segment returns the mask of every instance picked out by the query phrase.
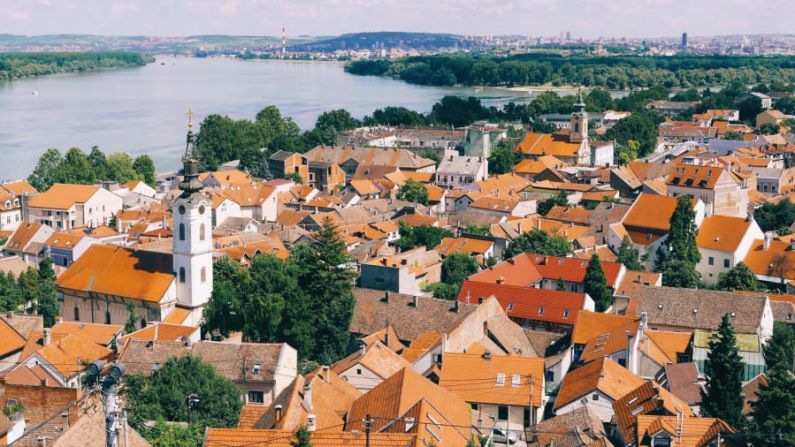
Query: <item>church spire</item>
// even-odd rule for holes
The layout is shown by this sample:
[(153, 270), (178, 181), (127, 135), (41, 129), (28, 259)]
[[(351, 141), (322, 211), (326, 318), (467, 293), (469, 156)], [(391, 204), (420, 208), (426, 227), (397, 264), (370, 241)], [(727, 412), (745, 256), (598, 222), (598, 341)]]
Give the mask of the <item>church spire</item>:
[(199, 172), (199, 168), (198, 153), (196, 149), (196, 136), (193, 132), (192, 127), (192, 119), (193, 113), (189, 107), (187, 114), (188, 118), (188, 129), (186, 139), (186, 150), (182, 157), (183, 165), (183, 173), (184, 177), (179, 186), (186, 196), (202, 189), (204, 185), (198, 180)]
[(575, 109), (576, 107), (580, 112), (584, 112), (586, 107), (586, 105), (583, 99), (581, 89), (578, 89), (578, 97), (576, 102), (574, 105)]

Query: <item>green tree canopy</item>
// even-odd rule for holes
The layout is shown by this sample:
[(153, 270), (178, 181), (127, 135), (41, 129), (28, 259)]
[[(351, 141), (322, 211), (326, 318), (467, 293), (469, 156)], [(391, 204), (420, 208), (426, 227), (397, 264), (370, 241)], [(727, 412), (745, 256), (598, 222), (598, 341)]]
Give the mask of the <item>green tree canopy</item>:
[(110, 180), (107, 159), (105, 155), (98, 146), (93, 146), (88, 156), (91, 167), (94, 171), (97, 178), (101, 180)]
[(454, 234), (448, 230), (442, 228), (431, 226), (423, 226), (413, 227), (401, 221), (399, 224), (399, 230), (400, 238), (392, 244), (403, 251), (406, 251), (421, 246), (425, 246), (428, 250), (432, 249), (438, 245), (444, 237), (454, 237)]
[(481, 104), (480, 100), (474, 97), (463, 98), (455, 96), (445, 96), (432, 107), (432, 114), (433, 118), (440, 123), (460, 127), (468, 125), (476, 121), (489, 118), (489, 110)]
[(512, 144), (509, 141), (501, 142), (496, 145), (488, 159), (488, 163), (489, 173), (496, 175), (512, 172), (513, 167), (515, 163)]
[(597, 312), (603, 312), (613, 304), (612, 290), (608, 286), (607, 279), (597, 254), (593, 254), (587, 267), (583, 283), (584, 283), (585, 291), (595, 302)]
[(790, 201), (789, 198), (786, 197), (774, 204), (769, 202), (764, 203), (754, 211), (754, 218), (757, 222), (763, 231), (774, 231), (782, 227), (790, 227), (795, 221), (795, 204)]
[(753, 446), (776, 447), (790, 447), (795, 445), (795, 378), (785, 370), (775, 369), (766, 373), (767, 385), (760, 385), (756, 397), (751, 404), (752, 408), (750, 426), (748, 432), (748, 437)]
[(477, 261), (471, 255), (463, 253), (452, 253), (445, 258), (442, 264), (441, 280), (446, 283), (460, 287), (464, 280), (471, 275), (477, 273), (479, 269)]
[(755, 274), (743, 263), (741, 262), (727, 272), (721, 272), (719, 276), (718, 288), (724, 290), (756, 291), (759, 288)]
[(57, 181), (58, 169), (63, 161), (63, 157), (57, 149), (51, 148), (46, 150), (39, 159), (35, 168), (28, 178), (29, 183), (40, 192), (46, 191)]
[(399, 189), (397, 197), (401, 200), (418, 203), (424, 205), (428, 205), (428, 192), (422, 184), (412, 179), (408, 179)]
[(727, 314), (722, 317), (718, 331), (709, 342), (709, 352), (705, 365), (704, 371), (707, 381), (706, 385), (702, 391), (701, 414), (707, 417), (719, 417), (735, 428), (742, 430), (745, 426), (745, 417), (742, 412), (743, 407), (742, 384), (743, 363), (738, 351), (735, 331)]
[(542, 230), (534, 229), (521, 235), (513, 240), (504, 251), (503, 256), (506, 259), (522, 253), (528, 253), (555, 256), (564, 256), (572, 250), (572, 245), (566, 238), (555, 235), (550, 235)]
[(633, 245), (628, 237), (625, 237), (622, 241), (617, 257), (616, 262), (623, 264), (628, 270), (641, 271), (645, 270), (639, 259), (639, 251)]
[(792, 371), (794, 366), (793, 362), (795, 358), (795, 328), (788, 324), (783, 322), (777, 321), (774, 325), (773, 335), (764, 347), (764, 352), (765, 362), (768, 370), (772, 370), (777, 369), (785, 371)]
[(337, 132), (353, 129), (359, 126), (361, 123), (356, 119), (345, 109), (337, 109), (322, 113), (317, 119), (315, 125), (315, 129), (332, 129)]
[(55, 182), (62, 183), (87, 184), (94, 184), (97, 180), (95, 173), (91, 168), (91, 164), (86, 154), (77, 147), (73, 147), (67, 151), (62, 161), (55, 170)]
[(154, 187), (156, 182), (156, 169), (153, 161), (147, 154), (142, 154), (134, 159), (132, 167), (140, 179), (149, 185)]
[(567, 194), (565, 192), (561, 192), (543, 201), (539, 202), (537, 206), (537, 213), (545, 216), (554, 206), (563, 206), (565, 207), (569, 205), (568, 200)]
[(169, 421), (188, 422), (189, 412), (186, 397), (194, 393), (200, 401), (192, 407), (191, 419), (200, 426), (223, 427), (236, 427), (243, 403), (241, 397), (242, 391), (231, 381), (217, 374), (213, 366), (196, 357), (190, 356), (169, 358), (154, 375), (146, 376), (140, 373), (129, 377), (125, 380), (126, 410), (134, 427), (140, 427), (144, 421), (162, 419)]
[(134, 168), (134, 161), (130, 154), (118, 152), (110, 154), (107, 158), (108, 172), (109, 179), (120, 183), (124, 183), (135, 180), (142, 180), (144, 177), (139, 175)]

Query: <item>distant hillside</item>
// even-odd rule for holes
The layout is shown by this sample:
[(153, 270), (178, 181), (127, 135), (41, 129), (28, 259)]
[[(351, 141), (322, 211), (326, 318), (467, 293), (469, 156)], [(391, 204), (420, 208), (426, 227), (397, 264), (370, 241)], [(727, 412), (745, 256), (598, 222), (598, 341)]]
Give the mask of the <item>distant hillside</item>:
[(444, 48), (471, 48), (479, 45), (478, 41), (470, 40), (463, 36), (448, 34), (397, 32), (366, 32), (364, 33), (351, 33), (325, 39), (321, 39), (314, 42), (290, 45), (288, 50), (298, 52), (331, 52), (341, 50), (349, 50), (407, 48), (430, 50)]

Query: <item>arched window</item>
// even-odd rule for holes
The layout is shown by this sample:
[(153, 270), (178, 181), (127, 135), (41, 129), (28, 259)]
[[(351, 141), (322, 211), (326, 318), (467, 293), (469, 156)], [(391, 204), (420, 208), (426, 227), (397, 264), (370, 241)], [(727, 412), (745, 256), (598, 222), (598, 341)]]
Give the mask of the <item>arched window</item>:
[(76, 321), (80, 321), (80, 317), (79, 310), (78, 306), (75, 306), (74, 309), (74, 320)]
[(203, 266), (201, 269), (200, 274), (201, 278), (201, 282), (204, 283), (206, 282), (206, 267)]
[(185, 241), (185, 228), (184, 224), (180, 223), (179, 228), (179, 240)]
[(199, 239), (203, 241), (204, 239), (205, 241), (205, 225), (203, 222), (200, 226), (199, 233)]
[(185, 269), (184, 267), (180, 267), (179, 274), (179, 279), (181, 283), (185, 283), (185, 278), (186, 274)]

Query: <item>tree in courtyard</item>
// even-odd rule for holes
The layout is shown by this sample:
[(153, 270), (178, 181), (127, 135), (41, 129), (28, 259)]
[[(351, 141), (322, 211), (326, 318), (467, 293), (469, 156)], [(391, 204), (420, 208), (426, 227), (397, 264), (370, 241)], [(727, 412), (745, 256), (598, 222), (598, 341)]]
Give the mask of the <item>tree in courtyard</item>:
[(761, 383), (754, 400), (750, 395), (752, 409), (748, 432), (748, 437), (753, 446), (776, 447), (790, 447), (795, 445), (795, 378), (785, 369), (770, 369), (766, 374), (766, 385)]
[(758, 283), (755, 275), (746, 264), (741, 262), (727, 272), (721, 272), (719, 276), (718, 288), (724, 290), (732, 290), (751, 291), (758, 290)]
[(153, 427), (139, 427), (138, 432), (154, 447), (195, 447), (202, 444), (204, 435), (204, 430), (197, 424), (184, 425), (178, 424), (169, 424), (163, 419), (157, 419)]
[(676, 207), (670, 218), (670, 226), (668, 237), (658, 250), (658, 267), (662, 268), (664, 285), (674, 287), (694, 287), (698, 282), (699, 276), (695, 269), (701, 258), (696, 242), (698, 230), (695, 220), (695, 212), (691, 203), (692, 197), (688, 195), (678, 196)]
[(39, 159), (35, 168), (28, 178), (28, 182), (36, 189), (41, 192), (45, 191), (51, 187), (56, 181), (57, 173), (59, 167), (63, 161), (63, 157), (57, 149), (51, 148), (45, 151)]
[(545, 200), (538, 203), (537, 208), (537, 213), (545, 216), (554, 206), (563, 206), (565, 207), (569, 205), (567, 196), (565, 192), (561, 192)]
[(445, 283), (459, 287), (466, 278), (478, 272), (479, 267), (477, 262), (471, 255), (463, 253), (452, 253), (446, 257), (442, 263), (441, 280)]
[(555, 235), (551, 235), (539, 229), (534, 229), (521, 235), (513, 240), (504, 251), (503, 256), (506, 259), (522, 253), (528, 253), (555, 256), (563, 256), (572, 250), (572, 244), (566, 239), (560, 236)]
[(35, 298), (35, 312), (43, 316), (44, 324), (45, 327), (51, 327), (54, 325), (60, 310), (60, 307), (57, 300), (57, 295), (55, 285), (56, 276), (53, 267), (53, 260), (49, 257), (45, 257), (39, 262), (39, 266), (34, 286), (36, 295)]
[(639, 259), (639, 253), (628, 237), (625, 237), (622, 241), (617, 257), (617, 262), (623, 264), (628, 270), (643, 271), (644, 269)]
[(135, 158), (132, 165), (133, 170), (135, 171), (140, 179), (150, 186), (154, 186), (156, 182), (156, 176), (155, 178), (156, 170), (155, 165), (152, 159), (147, 154), (142, 154)]
[(400, 238), (394, 242), (394, 246), (403, 251), (406, 251), (421, 246), (425, 246), (429, 250), (439, 245), (444, 237), (455, 237), (451, 231), (439, 227), (431, 226), (421, 226), (413, 227), (402, 221), (399, 224), (399, 230)]
[(693, 265), (685, 261), (677, 259), (671, 259), (666, 262), (662, 272), (663, 280), (663, 285), (668, 287), (691, 288), (698, 286), (700, 278), (699, 274), (695, 270)]
[(727, 313), (722, 318), (718, 331), (709, 342), (709, 352), (705, 364), (706, 385), (702, 391), (701, 410), (702, 416), (720, 418), (741, 431), (745, 425), (745, 417), (742, 412), (743, 406), (742, 384), (743, 362), (738, 352), (736, 334)]
[(795, 361), (795, 328), (788, 324), (783, 322), (777, 321), (774, 325), (773, 335), (764, 347), (764, 352), (765, 362), (768, 370), (775, 369), (779, 369), (787, 371), (792, 371), (795, 366), (792, 361)]
[(566, 291), (565, 283), (562, 278), (558, 278), (557, 282), (556, 283), (556, 290), (559, 291)]
[[(213, 366), (196, 357), (188, 356), (169, 358), (155, 374), (147, 376), (140, 373), (128, 377), (125, 381), (126, 407), (130, 422), (136, 427), (141, 427), (145, 421), (162, 419), (171, 422), (186, 422), (190, 419), (201, 427), (236, 427), (242, 406), (241, 391), (235, 383), (217, 374)], [(189, 408), (185, 398), (194, 393), (200, 401)]]
[(428, 192), (422, 184), (412, 179), (408, 179), (400, 188), (398, 192), (398, 199), (418, 203), (424, 205), (428, 205)]
[(124, 331), (128, 334), (136, 331), (136, 327), (137, 319), (135, 312), (135, 305), (132, 303), (128, 303), (127, 308), (128, 314), (128, 318), (125, 324)]
[(613, 301), (612, 292), (608, 285), (605, 273), (601, 265), (598, 254), (593, 254), (590, 260), (585, 274), (584, 281), (585, 292), (595, 301), (597, 311), (602, 312), (611, 306)]
[(290, 180), (297, 184), (303, 184), (303, 180), (299, 173), (297, 172), (293, 172), (288, 174), (284, 177), (288, 180)]
[(510, 145), (502, 142), (499, 142), (496, 146), (488, 158), (488, 168), (490, 174), (503, 174), (511, 172), (515, 163), (513, 149)]

